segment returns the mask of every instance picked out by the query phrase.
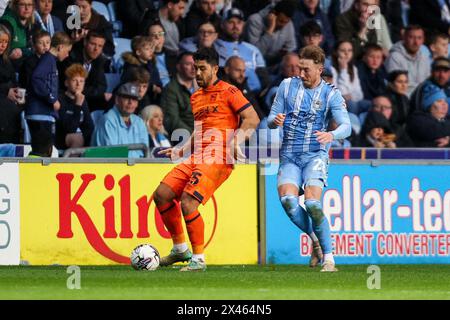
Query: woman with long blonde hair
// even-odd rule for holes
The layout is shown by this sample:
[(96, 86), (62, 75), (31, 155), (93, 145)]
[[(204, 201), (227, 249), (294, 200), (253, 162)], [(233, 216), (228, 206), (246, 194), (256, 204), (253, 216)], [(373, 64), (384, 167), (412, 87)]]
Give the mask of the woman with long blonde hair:
[(167, 136), (167, 132), (164, 128), (163, 123), (164, 116), (162, 110), (159, 106), (155, 105), (151, 105), (144, 107), (140, 114), (146, 125), (149, 135), (149, 148), (160, 147), (171, 147), (171, 144)]

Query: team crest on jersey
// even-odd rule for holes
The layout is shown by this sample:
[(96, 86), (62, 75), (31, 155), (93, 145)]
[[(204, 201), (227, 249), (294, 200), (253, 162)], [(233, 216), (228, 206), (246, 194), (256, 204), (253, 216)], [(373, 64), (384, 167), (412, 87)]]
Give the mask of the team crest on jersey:
[(313, 108), (316, 110), (320, 110), (320, 109), (322, 105), (322, 101), (320, 100), (316, 100), (314, 101), (313, 102)]

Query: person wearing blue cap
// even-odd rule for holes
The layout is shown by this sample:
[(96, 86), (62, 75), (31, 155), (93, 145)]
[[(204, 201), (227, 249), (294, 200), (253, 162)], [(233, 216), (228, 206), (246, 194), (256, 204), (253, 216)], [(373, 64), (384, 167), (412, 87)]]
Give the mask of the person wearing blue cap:
[(444, 91), (440, 88), (436, 86), (429, 86), (424, 88), (423, 92), (422, 105), (425, 111), (417, 111), (411, 115), (407, 124), (407, 130), (416, 147), (437, 147), (444, 148), (450, 146), (450, 118), (448, 115), (449, 106), (447, 102), (447, 97)]

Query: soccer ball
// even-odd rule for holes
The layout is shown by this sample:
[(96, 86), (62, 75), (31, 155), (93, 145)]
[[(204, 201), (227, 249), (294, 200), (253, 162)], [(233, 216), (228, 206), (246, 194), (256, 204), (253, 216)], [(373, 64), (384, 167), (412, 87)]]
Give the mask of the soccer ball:
[(130, 261), (131, 259), (131, 266), (136, 270), (147, 270), (152, 271), (157, 269), (159, 265), (160, 261), (160, 255), (158, 251), (155, 247), (150, 244), (141, 244), (134, 249), (131, 254)]

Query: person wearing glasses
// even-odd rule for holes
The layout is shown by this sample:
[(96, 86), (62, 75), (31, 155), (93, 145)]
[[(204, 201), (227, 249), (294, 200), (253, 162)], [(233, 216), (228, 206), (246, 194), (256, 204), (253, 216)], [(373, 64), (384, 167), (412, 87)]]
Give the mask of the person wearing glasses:
[(186, 38), (180, 42), (180, 51), (189, 52), (195, 53), (198, 49), (203, 48), (209, 48), (214, 46), (214, 44), (218, 37), (217, 29), (213, 23), (209, 22), (205, 22), (200, 25), (198, 29), (197, 36), (193, 37)]
[(31, 46), (32, 48), (31, 36), (34, 19), (34, 0), (12, 0), (9, 7), (5, 10), (4, 15), (0, 18), (0, 23), (7, 27), (11, 34), (10, 54), (9, 57), (17, 70), (20, 68), (21, 64), (26, 57), (32, 54)]
[(164, 28), (160, 21), (157, 20), (149, 26), (147, 35), (154, 44), (154, 52), (156, 59), (156, 67), (159, 73), (160, 79), (163, 86), (164, 87), (170, 82), (171, 78), (176, 72), (176, 56), (166, 50), (165, 47), (166, 33)]

